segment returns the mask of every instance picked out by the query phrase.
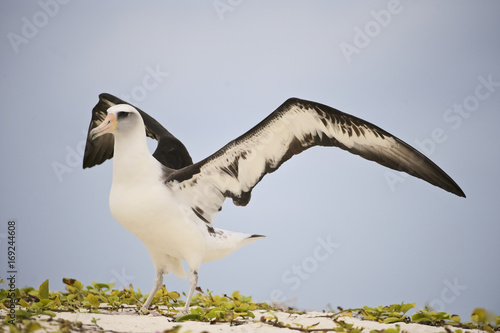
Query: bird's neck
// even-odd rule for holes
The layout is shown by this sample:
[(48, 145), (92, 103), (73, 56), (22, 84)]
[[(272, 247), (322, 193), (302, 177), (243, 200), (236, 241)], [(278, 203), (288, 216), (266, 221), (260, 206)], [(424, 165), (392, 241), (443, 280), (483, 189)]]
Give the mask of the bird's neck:
[(130, 183), (136, 181), (142, 182), (146, 179), (150, 178), (160, 171), (159, 163), (151, 154), (147, 145), (147, 141), (144, 128), (131, 131), (124, 134), (118, 133), (115, 134), (113, 165), (113, 182), (117, 181)]

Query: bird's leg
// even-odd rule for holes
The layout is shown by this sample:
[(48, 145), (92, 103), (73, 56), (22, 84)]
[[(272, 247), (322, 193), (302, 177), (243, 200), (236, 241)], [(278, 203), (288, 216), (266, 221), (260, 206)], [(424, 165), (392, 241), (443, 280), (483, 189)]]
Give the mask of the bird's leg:
[(198, 278), (198, 274), (197, 270), (193, 269), (190, 272), (190, 289), (187, 298), (185, 306), (183, 310), (183, 312), (188, 313), (191, 300), (194, 292), (197, 286)]
[(160, 288), (163, 282), (163, 272), (160, 270), (156, 270), (156, 276), (153, 288), (146, 301), (144, 305), (142, 306), (140, 311), (144, 314), (148, 313), (149, 306), (150, 306), (153, 299), (156, 293)]

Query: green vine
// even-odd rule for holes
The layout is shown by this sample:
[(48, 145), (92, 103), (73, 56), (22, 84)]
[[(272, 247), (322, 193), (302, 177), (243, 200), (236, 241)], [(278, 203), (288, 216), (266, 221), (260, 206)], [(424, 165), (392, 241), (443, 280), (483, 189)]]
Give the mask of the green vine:
[[(346, 316), (388, 324), (397, 324), (394, 328), (373, 331), (370, 333), (400, 333), (399, 323), (415, 323), (442, 327), (451, 326), (458, 328), (454, 332), (461, 333), (461, 329), (479, 329), (492, 333), (500, 331), (500, 317), (480, 308), (474, 310), (469, 321), (463, 322), (459, 316), (441, 312), (436, 312), (426, 306), (409, 316), (408, 312), (415, 309), (417, 303), (404, 303), (385, 306), (333, 310), (324, 313), (323, 317), (332, 319), (332, 329), (316, 328), (318, 324), (308, 325), (282, 323), (274, 313), (281, 310), (272, 307), (265, 303), (254, 303), (251, 297), (245, 296), (236, 291), (229, 295), (214, 295), (209, 291), (198, 289), (192, 300), (189, 314), (181, 315), (180, 310), (186, 305), (178, 292), (167, 290), (164, 285), (155, 295), (150, 311), (169, 317), (180, 323), (187, 321), (197, 321), (213, 323), (229, 323), (233, 325), (259, 321), (267, 325), (286, 328), (304, 332), (312, 332), (316, 331), (331, 332), (360, 333), (361, 329), (342, 320)], [(23, 332), (32, 332), (42, 329), (41, 321), (57, 321), (60, 332), (70, 332), (86, 330), (104, 331), (98, 324), (98, 319), (92, 319), (92, 327), (86, 327), (80, 322), (73, 322), (55, 318), (58, 312), (83, 312), (96, 313), (120, 311), (134, 309), (139, 316), (139, 310), (147, 297), (131, 285), (121, 290), (113, 289), (114, 283), (94, 283), (85, 287), (79, 281), (72, 279), (63, 279), (66, 288), (65, 292), (49, 292), (49, 280), (44, 281), (37, 290), (31, 287), (16, 289), (13, 294), (6, 289), (0, 289), (0, 302), (2, 329), (8, 328), (12, 333)], [(15, 313), (15, 322), (7, 315), (12, 308)], [(255, 311), (264, 311), (265, 315), (256, 318)], [(177, 332), (181, 326), (177, 326), (169, 331)], [(15, 299), (15, 305), (9, 304)], [(292, 312), (289, 308), (286, 312)]]

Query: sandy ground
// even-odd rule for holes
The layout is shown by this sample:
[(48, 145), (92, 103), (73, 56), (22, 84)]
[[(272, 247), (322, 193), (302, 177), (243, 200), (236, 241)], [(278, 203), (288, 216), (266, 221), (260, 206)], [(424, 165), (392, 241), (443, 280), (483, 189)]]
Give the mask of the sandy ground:
[[(273, 317), (272, 313), (262, 310), (253, 311), (256, 319), (241, 320), (237, 325), (226, 323), (220, 323), (214, 324), (190, 321), (186, 322), (176, 322), (171, 318), (156, 314), (138, 315), (133, 310), (116, 312), (107, 312), (103, 310), (101, 314), (91, 313), (79, 313), (65, 312), (57, 313), (56, 317), (48, 321), (45, 315), (38, 321), (49, 331), (60, 330), (60, 323), (56, 319), (63, 319), (74, 323), (80, 322), (84, 330), (79, 330), (75, 324), (71, 325), (71, 331), (79, 331), (132, 332), (164, 332), (180, 326), (178, 332), (193, 332), (237, 332), (241, 333), (254, 332), (300, 332), (295, 329), (275, 327), (260, 321), (261, 317)], [(326, 330), (330, 332), (338, 325), (324, 313), (318, 312), (310, 312), (303, 314), (291, 314), (280, 312), (273, 312), (280, 322), (297, 328), (301, 327), (305, 328), (312, 325), (318, 324), (312, 328), (316, 331)], [(456, 331), (458, 329), (450, 326), (444, 327), (435, 327), (424, 325), (399, 323), (402, 332), (415, 333), (431, 333)], [(396, 324), (384, 324), (347, 317), (340, 317), (347, 323), (354, 324), (354, 327), (363, 328), (363, 333), (367, 333), (373, 330), (382, 330), (396, 327)], [(479, 333), (485, 332), (478, 330), (463, 330), (464, 332)], [(6, 311), (0, 311), (3, 317)]]

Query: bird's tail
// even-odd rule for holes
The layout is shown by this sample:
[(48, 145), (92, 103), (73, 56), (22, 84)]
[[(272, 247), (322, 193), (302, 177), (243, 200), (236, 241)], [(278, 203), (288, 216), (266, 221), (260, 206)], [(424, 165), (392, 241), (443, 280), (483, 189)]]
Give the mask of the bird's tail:
[(235, 251), (241, 247), (254, 241), (266, 237), (262, 235), (253, 234), (253, 235), (219, 229), (214, 229), (213, 233), (210, 234), (209, 240), (207, 243), (207, 250), (203, 262), (212, 261), (217, 260), (226, 256)]

